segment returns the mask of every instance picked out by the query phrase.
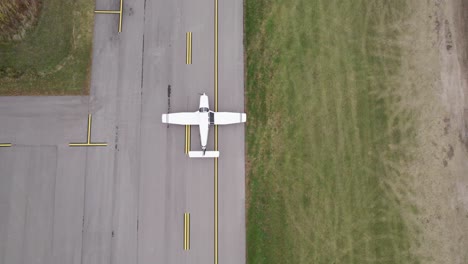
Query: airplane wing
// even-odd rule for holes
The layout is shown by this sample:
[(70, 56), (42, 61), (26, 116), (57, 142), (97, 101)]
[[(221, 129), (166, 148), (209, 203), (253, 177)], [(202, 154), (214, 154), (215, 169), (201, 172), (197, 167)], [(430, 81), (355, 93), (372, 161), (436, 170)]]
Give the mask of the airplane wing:
[(214, 112), (214, 124), (217, 125), (223, 125), (246, 122), (246, 114), (244, 113), (221, 112)]
[(162, 114), (162, 122), (165, 123), (181, 125), (198, 125), (199, 123), (199, 112), (183, 112), (179, 113)]

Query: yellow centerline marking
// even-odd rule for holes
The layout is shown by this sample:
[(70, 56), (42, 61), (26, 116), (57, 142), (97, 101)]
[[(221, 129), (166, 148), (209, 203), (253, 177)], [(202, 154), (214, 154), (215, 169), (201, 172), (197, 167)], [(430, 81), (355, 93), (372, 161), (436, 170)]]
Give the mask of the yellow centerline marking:
[(0, 143), (0, 147), (12, 147), (12, 144), (10, 143)]
[[(214, 263), (218, 264), (218, 158), (215, 158), (214, 163), (214, 241)], [(219, 111), (218, 110), (218, 0), (215, 0), (215, 29), (214, 27), (215, 35), (215, 40), (214, 69), (215, 73), (214, 80), (215, 108), (215, 112)], [(215, 125), (215, 151), (218, 151), (218, 127), (219, 126)]]
[(215, 259), (214, 263), (217, 264), (218, 264), (218, 158), (215, 158), (215, 162), (214, 183), (215, 188), (214, 192), (215, 200), (214, 204), (215, 210), (215, 225), (214, 229), (215, 241), (215, 250), (214, 255)]
[(186, 64), (192, 64), (192, 32), (187, 32), (186, 35)]
[(122, 22), (123, 4), (123, 0), (120, 0), (120, 10), (95, 10), (94, 12), (98, 14), (119, 14), (119, 34), (122, 30)]
[(81, 143), (69, 143), (69, 146), (72, 147), (81, 147), (100, 146), (107, 146), (107, 143), (102, 142), (96, 143), (92, 143), (91, 140), (91, 133), (92, 119), (92, 115), (90, 114), (88, 114), (88, 118), (87, 135), (87, 142)]
[(184, 213), (184, 250), (190, 250), (190, 213)]

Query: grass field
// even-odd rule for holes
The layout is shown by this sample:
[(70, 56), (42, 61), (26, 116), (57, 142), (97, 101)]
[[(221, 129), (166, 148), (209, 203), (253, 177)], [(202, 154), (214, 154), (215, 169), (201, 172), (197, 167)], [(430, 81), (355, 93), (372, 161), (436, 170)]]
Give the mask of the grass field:
[(21, 38), (26, 30), (33, 26), (35, 21), (39, 14), (41, 5), (41, 1), (37, 0), (17, 0), (13, 1), (0, 1), (0, 42), (12, 39), (16, 39), (17, 40)]
[(92, 47), (92, 37), (94, 18), (93, 11), (95, 2), (91, 0), (43, 0), (41, 13), (36, 25), (27, 32), (23, 40), (19, 41), (0, 42), (0, 95), (75, 95), (87, 93)]
[(247, 84), (246, 93), (249, 122), (247, 128), (248, 170), (248, 195), (247, 238), (248, 264), (353, 263), (420, 263), (410, 249), (417, 233), (404, 221), (401, 211), (416, 210), (396, 195), (391, 183), (399, 173), (397, 166), (411, 159), (405, 151), (415, 137), (412, 125), (413, 113), (394, 106), (402, 99), (398, 96), (400, 66), (403, 58), (400, 38), (404, 33), (406, 20), (409, 15), (405, 0), (355, 0), (351, 1), (331, 0), (245, 0), (245, 32), (247, 59)]

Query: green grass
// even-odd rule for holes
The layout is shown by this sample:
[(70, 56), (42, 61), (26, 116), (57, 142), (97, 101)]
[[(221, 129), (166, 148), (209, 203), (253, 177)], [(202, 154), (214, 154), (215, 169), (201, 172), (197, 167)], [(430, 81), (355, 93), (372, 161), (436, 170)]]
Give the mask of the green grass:
[(34, 25), (35, 20), (40, 10), (41, 1), (37, 0), (17, 0), (13, 1), (0, 1), (0, 42), (3, 41), (14, 38), (19, 39), (18, 36), (21, 36), (24, 31)]
[(401, 217), (406, 203), (394, 194), (391, 183), (398, 174), (397, 164), (408, 160), (405, 150), (414, 137), (414, 130), (411, 125), (412, 113), (403, 111), (397, 106), (400, 99), (395, 92), (399, 88), (398, 75), (402, 59), (401, 37), (408, 14), (405, 0), (351, 0), (245, 0), (245, 41), (247, 56), (247, 108), (249, 119), (247, 128), (248, 170), (248, 195), (247, 238), (248, 264), (353, 263), (419, 263), (409, 250), (415, 235)]
[(93, 11), (95, 2), (91, 0), (43, 0), (42, 10), (36, 26), (28, 31), (24, 39), (18, 42), (14, 41), (0, 43), (0, 95), (48, 95), (83, 94), (87, 93), (92, 47), (92, 37), (94, 18)]

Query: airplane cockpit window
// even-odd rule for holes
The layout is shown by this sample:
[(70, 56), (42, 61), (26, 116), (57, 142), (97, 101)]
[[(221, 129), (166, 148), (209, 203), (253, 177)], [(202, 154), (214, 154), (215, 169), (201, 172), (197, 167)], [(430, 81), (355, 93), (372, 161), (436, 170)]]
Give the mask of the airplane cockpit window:
[(199, 112), (209, 112), (209, 108), (203, 107), (201, 108), (199, 108)]
[(209, 121), (212, 126), (214, 123), (214, 114), (215, 113), (211, 112), (209, 114)]

